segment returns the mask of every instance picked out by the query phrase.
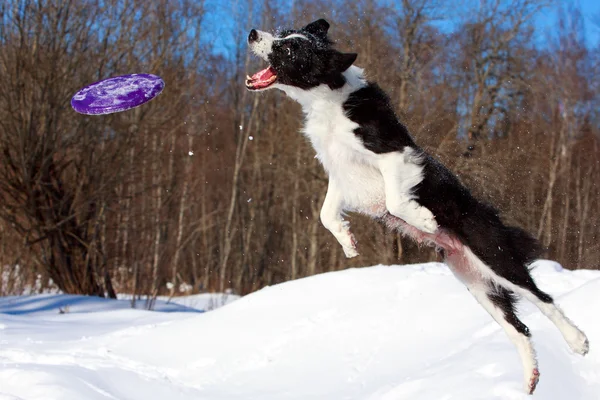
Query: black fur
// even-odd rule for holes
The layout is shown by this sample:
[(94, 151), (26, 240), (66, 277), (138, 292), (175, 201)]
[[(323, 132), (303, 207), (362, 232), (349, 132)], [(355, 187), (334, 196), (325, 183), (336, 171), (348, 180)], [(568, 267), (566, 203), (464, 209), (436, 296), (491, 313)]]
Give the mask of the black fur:
[(330, 25), (327, 21), (323, 19), (318, 20), (313, 22), (304, 27), (302, 31), (312, 34), (325, 41), (330, 43), (327, 34)]
[(343, 109), (348, 117), (360, 126), (354, 131), (367, 149), (378, 154), (396, 151), (401, 151), (407, 146), (417, 148), (406, 127), (401, 123), (391, 107), (389, 99), (383, 90), (375, 83), (370, 83), (369, 85), (352, 93), (343, 105)]
[[(488, 298), (498, 307), (503, 311), (505, 320), (509, 323), (519, 332), (528, 337), (532, 336), (529, 329), (517, 316), (516, 313), (515, 305), (518, 299), (514, 293), (502, 287), (496, 287), (495, 289), (487, 294)], [(494, 285), (490, 282), (487, 286), (491, 287)]]

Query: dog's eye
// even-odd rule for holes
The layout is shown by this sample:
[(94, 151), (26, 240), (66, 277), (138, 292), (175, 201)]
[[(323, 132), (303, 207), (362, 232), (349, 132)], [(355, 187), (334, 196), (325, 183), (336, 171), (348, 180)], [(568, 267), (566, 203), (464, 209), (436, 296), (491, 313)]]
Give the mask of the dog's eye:
[(291, 56), (292, 52), (293, 42), (287, 41), (282, 41), (279, 46), (282, 52), (288, 56)]

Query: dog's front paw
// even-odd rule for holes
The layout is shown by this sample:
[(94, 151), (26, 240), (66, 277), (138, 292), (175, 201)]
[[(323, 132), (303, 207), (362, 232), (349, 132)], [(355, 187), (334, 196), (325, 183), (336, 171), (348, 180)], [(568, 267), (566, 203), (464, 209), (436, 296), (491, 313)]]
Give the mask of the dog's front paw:
[(354, 247), (343, 247), (343, 248), (346, 258), (353, 258), (359, 255), (359, 254), (356, 248)]
[(405, 220), (407, 223), (424, 232), (431, 234), (435, 233), (438, 229), (438, 225), (433, 214), (432, 214), (430, 210), (424, 207), (413, 201), (414, 208), (411, 209), (407, 216)]
[(438, 229), (438, 225), (433, 215), (429, 218), (427, 218), (423, 219), (421, 227), (417, 227), (424, 232), (431, 234), (435, 233)]
[(359, 254), (357, 250), (357, 242), (354, 235), (350, 232), (349, 228), (349, 224), (344, 220), (343, 228), (344, 234), (344, 239), (341, 244), (345, 254), (346, 258), (352, 258), (358, 256)]

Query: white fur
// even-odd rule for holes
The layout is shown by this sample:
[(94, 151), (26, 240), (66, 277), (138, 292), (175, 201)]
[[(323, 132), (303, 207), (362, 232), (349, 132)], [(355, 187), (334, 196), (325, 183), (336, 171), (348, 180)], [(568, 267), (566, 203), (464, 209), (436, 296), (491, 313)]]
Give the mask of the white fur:
[(263, 59), (263, 60), (268, 61), (268, 56), (272, 50), (272, 45), (275, 39), (272, 34), (262, 31), (257, 30), (258, 37), (257, 40), (252, 42), (249, 47), (255, 54)]
[(252, 42), (250, 45), (251, 50), (258, 56), (262, 58), (263, 60), (268, 61), (268, 55), (271, 53), (272, 49), (273, 42), (295, 38), (300, 38), (304, 40), (309, 40), (306, 36), (301, 34), (295, 33), (289, 35), (283, 38), (276, 38), (271, 34), (267, 32), (256, 30), (258, 37), (256, 41)]
[(536, 297), (527, 291), (521, 290), (523, 296), (525, 296), (538, 307), (543, 314), (552, 321), (559, 330), (572, 351), (581, 355), (587, 354), (589, 350), (589, 342), (585, 334), (580, 329), (576, 327), (574, 323), (567, 318), (560, 308), (553, 303), (545, 303), (541, 301)]
[(295, 38), (300, 38), (304, 40), (309, 40), (306, 36), (298, 33), (294, 33), (282, 38), (276, 38), (273, 40), (283, 40)]
[(407, 147), (403, 153), (393, 152), (381, 155), (378, 161), (380, 171), (384, 180), (385, 190), (386, 208), (391, 214), (402, 219), (411, 225), (426, 233), (434, 233), (438, 228), (437, 224), (433, 215), (430, 210), (419, 205), (416, 201), (412, 199), (412, 189), (423, 180), (423, 175), (419, 157), (415, 155), (412, 149)]
[(323, 226), (331, 232), (342, 246), (346, 257), (351, 258), (357, 256), (356, 243), (354, 237), (349, 230), (349, 226), (348, 222), (343, 220), (342, 216), (344, 203), (343, 194), (335, 180), (330, 179), (326, 196), (321, 210), (320, 217)]

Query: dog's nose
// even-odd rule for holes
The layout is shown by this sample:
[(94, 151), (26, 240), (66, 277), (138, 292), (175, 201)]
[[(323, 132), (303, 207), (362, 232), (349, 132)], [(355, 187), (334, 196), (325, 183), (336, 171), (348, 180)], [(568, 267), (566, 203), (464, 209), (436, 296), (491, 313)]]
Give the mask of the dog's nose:
[(258, 32), (254, 29), (252, 29), (249, 34), (248, 38), (248, 42), (253, 42), (258, 40)]

